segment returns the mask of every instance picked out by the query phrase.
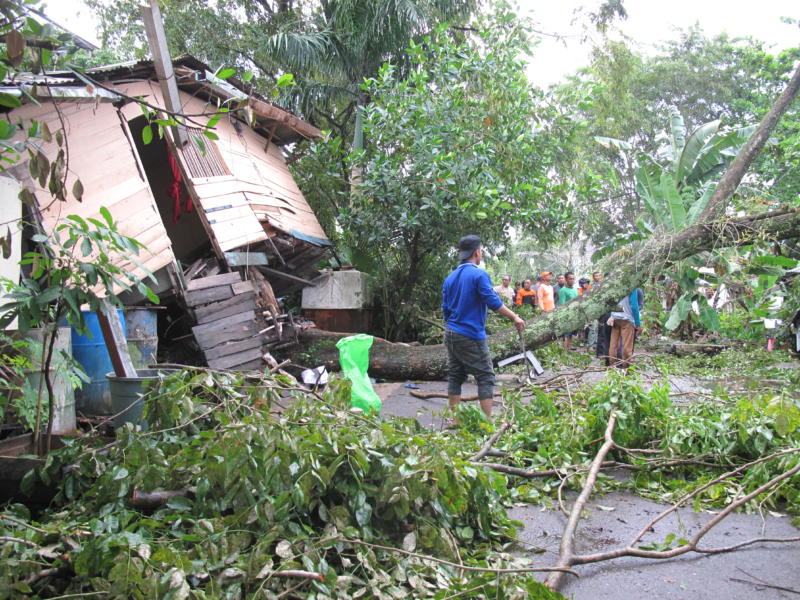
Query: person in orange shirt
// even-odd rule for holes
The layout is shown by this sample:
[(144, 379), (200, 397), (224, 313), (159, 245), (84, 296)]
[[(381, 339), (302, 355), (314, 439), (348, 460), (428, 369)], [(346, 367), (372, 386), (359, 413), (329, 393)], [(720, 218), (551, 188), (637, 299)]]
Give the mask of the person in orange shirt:
[(579, 281), (578, 295), (581, 295), (587, 291), (592, 287), (589, 282), (588, 278), (582, 277)]
[(532, 283), (530, 279), (526, 279), (523, 283), (523, 287), (517, 293), (515, 301), (515, 305), (519, 306), (524, 304), (531, 305), (536, 305), (536, 299), (535, 292), (531, 290), (531, 285)]
[(537, 291), (537, 304), (543, 312), (550, 312), (555, 308), (554, 293), (551, 283), (552, 279), (552, 272), (545, 272), (541, 274), (542, 281)]

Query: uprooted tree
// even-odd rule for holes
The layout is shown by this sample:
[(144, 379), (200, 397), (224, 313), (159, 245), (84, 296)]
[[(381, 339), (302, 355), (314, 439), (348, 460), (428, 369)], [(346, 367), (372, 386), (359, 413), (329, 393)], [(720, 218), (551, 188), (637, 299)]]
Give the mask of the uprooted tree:
[[(726, 204), (777, 123), (796, 97), (800, 86), (800, 67), (798, 67), (784, 90), (719, 182), (700, 219), (695, 225), (670, 235), (656, 235), (622, 261), (604, 282), (579, 298), (529, 322), (525, 332), (525, 343), (528, 348), (541, 347), (599, 317), (615, 306), (628, 293), (666, 265), (709, 249), (749, 245), (760, 240), (788, 239), (800, 236), (800, 209), (788, 209), (732, 218), (726, 218)], [(446, 351), (444, 345), (410, 346), (377, 339), (372, 348), (370, 360), (370, 373), (375, 376), (403, 379), (435, 379), (445, 376), (447, 366)], [(312, 350), (316, 363), (334, 367), (338, 365), (336, 350), (332, 343), (344, 335), (312, 329), (302, 335), (303, 345)], [(489, 336), (488, 342), (494, 356), (502, 356), (515, 352), (519, 343), (516, 331), (510, 329)]]

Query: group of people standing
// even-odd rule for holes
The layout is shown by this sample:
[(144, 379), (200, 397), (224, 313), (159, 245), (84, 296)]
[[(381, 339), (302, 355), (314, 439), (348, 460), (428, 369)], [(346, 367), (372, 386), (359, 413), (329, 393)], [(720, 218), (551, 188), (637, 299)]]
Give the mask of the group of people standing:
[[(582, 277), (575, 288), (575, 273), (569, 272), (556, 276), (556, 286), (552, 285), (553, 272), (545, 272), (536, 278), (535, 285), (530, 278), (512, 288), (510, 275), (504, 276), (500, 285), (492, 287), (490, 276), (480, 266), (483, 257), (480, 237), (473, 235), (462, 237), (458, 245), (460, 264), (445, 280), (442, 290), (442, 310), (446, 322), (445, 341), (448, 357), (448, 398), (450, 407), (455, 408), (461, 402), (461, 387), (469, 373), (476, 379), (480, 404), (487, 416), (491, 416), (493, 399), (494, 372), (486, 338), (485, 327), (487, 308), (511, 320), (522, 335), (526, 322), (509, 307), (514, 306), (531, 305), (545, 312), (553, 311), (557, 305), (568, 303), (601, 282), (603, 278), (600, 272), (593, 272), (591, 281)], [(641, 326), (640, 313), (643, 302), (643, 293), (638, 288), (622, 299), (614, 311), (600, 317), (593, 335), (590, 327), (588, 346), (596, 345), (596, 355), (605, 359), (606, 365), (627, 368), (630, 364), (635, 337)], [(564, 336), (564, 347), (570, 350), (572, 339), (578, 332), (572, 332)]]
[[(576, 278), (574, 273), (570, 271), (556, 275), (556, 284), (552, 285), (553, 272), (548, 271), (540, 274), (534, 281), (530, 278), (515, 284), (513, 289), (510, 284), (512, 278), (508, 275), (504, 276), (500, 285), (494, 287), (494, 291), (506, 304), (515, 306), (530, 305), (544, 312), (552, 311), (557, 306), (565, 304), (581, 295), (603, 280), (600, 271), (592, 272), (592, 280), (582, 276), (575, 285)], [(584, 332), (575, 331), (564, 334), (563, 341), (565, 350), (571, 350), (573, 338)], [(592, 347), (596, 345), (597, 328), (591, 327), (586, 331), (588, 339), (587, 346)]]
[[(552, 282), (554, 274), (548, 271), (542, 273), (534, 279), (526, 279), (511, 286), (511, 277), (507, 275), (503, 276), (501, 284), (494, 287), (494, 291), (506, 305), (511, 306), (531, 305), (540, 309), (545, 312), (549, 312), (559, 305), (564, 304), (591, 289), (593, 284), (586, 276), (579, 279), (576, 286), (576, 278), (573, 272), (568, 272), (556, 275), (556, 282), (554, 286)], [(599, 283), (602, 279), (599, 272), (595, 272), (592, 276), (594, 283)]]

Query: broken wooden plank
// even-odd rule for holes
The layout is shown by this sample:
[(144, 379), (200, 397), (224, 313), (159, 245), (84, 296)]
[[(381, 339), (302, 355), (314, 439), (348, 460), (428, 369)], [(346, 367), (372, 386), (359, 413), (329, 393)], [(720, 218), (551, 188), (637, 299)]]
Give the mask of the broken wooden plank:
[[(255, 304), (255, 295), (252, 291), (239, 295), (235, 295), (229, 299), (201, 306), (195, 309), (195, 316), (198, 325), (210, 322), (226, 316), (242, 312), (247, 308), (252, 308)], [(238, 307), (238, 309), (230, 313), (229, 309)]]
[(258, 289), (263, 305), (267, 308), (271, 315), (277, 317), (280, 313), (280, 309), (272, 287), (270, 283), (257, 267), (252, 267), (248, 270), (255, 287)]
[(213, 347), (225, 342), (234, 341), (238, 341), (255, 336), (257, 333), (257, 325), (253, 322), (235, 324), (223, 329), (216, 330), (206, 333), (200, 333), (195, 335), (195, 339), (202, 348)]
[(257, 335), (251, 338), (237, 342), (230, 342), (217, 345), (204, 350), (204, 354), (207, 360), (218, 358), (232, 354), (255, 348), (260, 348), (263, 343), (262, 337)]
[[(253, 310), (255, 305), (254, 297), (248, 295), (243, 302), (228, 307), (219, 309), (211, 313), (206, 315), (202, 318), (197, 318), (197, 325), (209, 325), (233, 316), (240, 314), (248, 309)], [(233, 299), (239, 299), (235, 295)]]
[(268, 258), (265, 252), (225, 252), (225, 259), (230, 267), (247, 267), (253, 265), (268, 265), (269, 263)]
[(206, 265), (206, 258), (200, 258), (195, 261), (192, 265), (188, 267), (184, 273), (184, 279), (187, 281), (194, 279), (196, 275), (200, 273), (204, 269)]
[(251, 280), (235, 283), (231, 286), (234, 294), (237, 295), (256, 291)]
[(187, 290), (193, 291), (241, 282), (241, 277), (239, 273), (235, 272), (231, 272), (197, 279), (187, 282)]
[(186, 302), (189, 307), (193, 307), (220, 301), (225, 300), (234, 296), (233, 286), (228, 285), (188, 292), (186, 293)]
[(264, 371), (264, 362), (260, 359), (241, 364), (236, 367), (236, 370), (243, 371)]
[[(202, 317), (197, 317), (197, 325), (206, 325), (211, 324), (229, 317), (234, 316), (255, 308), (255, 301), (253, 295), (243, 295), (241, 296), (234, 296), (231, 300), (238, 300), (244, 298), (237, 303), (223, 308), (217, 308), (217, 304), (209, 305), (216, 310), (208, 313), (204, 313)], [(203, 308), (209, 308), (209, 306)]]
[(214, 359), (207, 359), (209, 367), (220, 369), (227, 369), (234, 368), (242, 364), (259, 359), (261, 355), (261, 348), (256, 348)]
[(101, 300), (104, 308), (96, 312), (102, 333), (115, 373), (117, 377), (132, 378), (138, 376), (130, 356), (124, 330), (116, 307), (112, 306), (108, 299)]
[(251, 306), (250, 309), (212, 322), (199, 325), (193, 327), (192, 330), (195, 335), (208, 333), (228, 327), (235, 324), (253, 321), (255, 318), (255, 312)]
[(263, 266), (260, 266), (259, 269), (266, 274), (270, 274), (288, 279), (302, 284), (308, 286), (313, 286), (317, 285), (310, 281), (278, 270)]

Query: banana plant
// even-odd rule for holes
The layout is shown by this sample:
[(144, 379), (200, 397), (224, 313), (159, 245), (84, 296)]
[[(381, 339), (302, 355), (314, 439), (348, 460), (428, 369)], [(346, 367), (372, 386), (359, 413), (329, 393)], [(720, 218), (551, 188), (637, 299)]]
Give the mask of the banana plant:
[[(597, 258), (610, 252), (621, 242), (644, 239), (658, 233), (675, 233), (696, 223), (714, 192), (718, 179), (755, 130), (755, 125), (723, 132), (719, 119), (705, 123), (688, 133), (684, 120), (676, 107), (671, 107), (669, 113), (669, 132), (662, 133), (658, 139), (661, 143), (655, 155), (638, 152), (632, 159), (637, 166), (635, 170), (636, 190), (644, 205), (643, 214), (635, 221), (635, 230), (595, 254)], [(665, 324), (665, 329), (674, 330), (693, 314), (692, 307), (695, 303), (699, 308), (698, 318), (710, 330), (719, 330), (719, 319), (715, 309), (709, 305), (705, 297), (696, 291), (697, 263), (702, 261), (685, 260), (672, 265), (669, 275), (679, 283), (683, 293), (673, 307)], [(632, 145), (624, 140), (598, 137), (596, 141), (606, 147), (622, 151), (632, 151)]]

